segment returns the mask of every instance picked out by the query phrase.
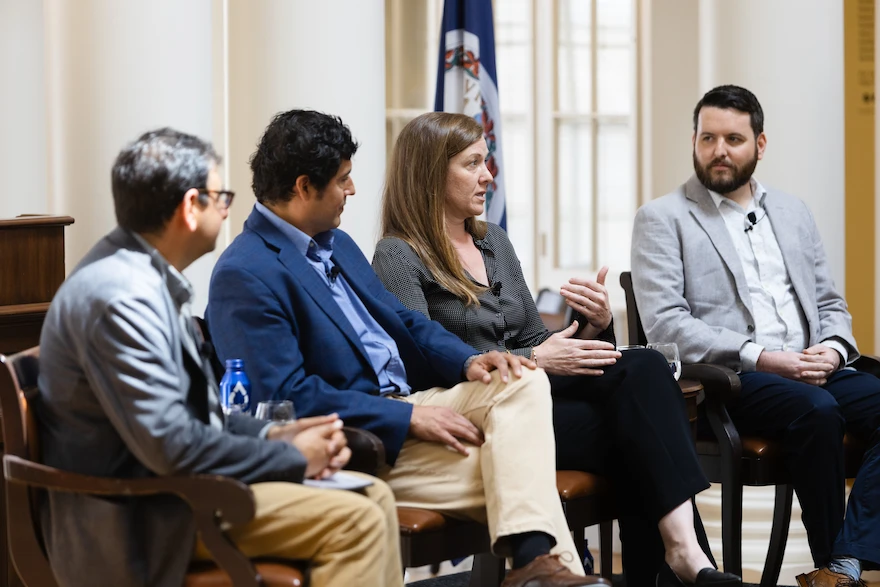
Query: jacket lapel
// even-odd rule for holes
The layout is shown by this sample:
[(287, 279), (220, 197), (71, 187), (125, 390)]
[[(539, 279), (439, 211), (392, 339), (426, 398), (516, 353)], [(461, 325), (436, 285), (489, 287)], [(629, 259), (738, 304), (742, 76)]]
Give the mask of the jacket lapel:
[[(814, 307), (816, 303), (815, 292), (815, 285), (810, 285), (805, 281), (814, 275), (813, 270), (805, 260), (805, 254), (802, 249), (803, 245), (798, 231), (784, 225), (787, 215), (787, 210), (768, 189), (764, 204), (766, 214), (771, 224), (778, 245), (781, 252), (786, 270), (802, 308)], [(809, 320), (811, 313), (805, 313)]]
[[(316, 304), (339, 329), (364, 358), (368, 360), (365, 348), (350, 323), (334, 300), (331, 292), (327, 285), (318, 275), (302, 254), (298, 251), (290, 240), (269, 223), (258, 210), (254, 209), (245, 224), (245, 228), (249, 228), (261, 236), (265, 242), (277, 250), (278, 259), (293, 276), (297, 282), (308, 294)], [(345, 274), (344, 268), (340, 265), (340, 271)]]
[(686, 195), (689, 201), (691, 213), (704, 230), (721, 258), (733, 276), (739, 298), (745, 305), (751, 315), (753, 315), (750, 296), (741, 260), (730, 237), (727, 227), (711, 196), (708, 191), (699, 181), (696, 176), (692, 176), (686, 184)]

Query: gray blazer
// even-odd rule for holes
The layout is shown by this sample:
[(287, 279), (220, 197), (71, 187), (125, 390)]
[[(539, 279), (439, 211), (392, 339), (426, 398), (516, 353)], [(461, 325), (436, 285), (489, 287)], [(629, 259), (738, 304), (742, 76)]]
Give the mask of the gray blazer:
[[(637, 304), (648, 341), (677, 342), (684, 363), (708, 362), (722, 364), (738, 371), (742, 368), (739, 352), (745, 341), (754, 341), (754, 323), (751, 300), (741, 262), (722, 217), (706, 188), (694, 176), (673, 192), (643, 206), (636, 215), (632, 245), (632, 274)], [(795, 293), (807, 319), (810, 346), (836, 336), (848, 347), (850, 361), (857, 358), (858, 354), (845, 301), (835, 290), (820, 237), (812, 215), (803, 201), (768, 187), (764, 206), (780, 247)]]
[[(206, 362), (184, 350), (175, 296), (183, 295), (157, 253), (148, 254), (131, 234), (118, 228), (96, 244), (59, 289), (48, 312), (41, 335), (40, 393), (33, 404), (39, 424), (43, 463), (82, 474), (128, 478), (205, 473), (229, 476), (248, 483), (264, 481), (302, 481), (306, 460), (292, 445), (256, 438), (264, 424), (245, 415), (227, 420), (226, 431), (209, 426), (207, 393), (216, 393), (216, 386)], [(193, 549), (195, 534), (190, 510), (176, 497), (106, 499), (51, 491), (41, 511), (45, 541), (51, 565), (60, 585), (180, 586)]]

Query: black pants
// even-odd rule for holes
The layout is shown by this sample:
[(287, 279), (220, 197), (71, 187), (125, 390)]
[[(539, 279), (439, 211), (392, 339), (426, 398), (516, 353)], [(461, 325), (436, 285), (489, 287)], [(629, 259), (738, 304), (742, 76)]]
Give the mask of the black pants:
[[(880, 379), (865, 373), (845, 369), (832, 375), (824, 387), (801, 383), (766, 373), (745, 373), (740, 375), (742, 386), (740, 401), (729, 409), (739, 433), (765, 436), (782, 441), (787, 466), (791, 473), (795, 491), (802, 507), (802, 516), (816, 567), (824, 566), (832, 555), (845, 555), (859, 558), (867, 569), (880, 568)], [(868, 444), (867, 449), (847, 506), (844, 502), (843, 436), (846, 431)]]
[(655, 577), (664, 560), (664, 549), (657, 525), (661, 518), (697, 493), (709, 487), (696, 455), (681, 390), (671, 373), (666, 361), (659, 353), (649, 350), (626, 350), (615, 365), (605, 369), (603, 376), (550, 376), (554, 405), (554, 422), (557, 444), (557, 468), (579, 470), (607, 476), (613, 481), (620, 509), (619, 523), (623, 548), (623, 564), (628, 587), (653, 586)]

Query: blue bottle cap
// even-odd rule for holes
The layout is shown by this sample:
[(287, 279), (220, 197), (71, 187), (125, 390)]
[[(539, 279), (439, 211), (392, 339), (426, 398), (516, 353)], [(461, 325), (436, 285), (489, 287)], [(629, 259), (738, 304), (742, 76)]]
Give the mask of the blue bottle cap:
[(244, 363), (243, 359), (229, 359), (225, 361), (225, 365), (227, 369), (243, 369)]

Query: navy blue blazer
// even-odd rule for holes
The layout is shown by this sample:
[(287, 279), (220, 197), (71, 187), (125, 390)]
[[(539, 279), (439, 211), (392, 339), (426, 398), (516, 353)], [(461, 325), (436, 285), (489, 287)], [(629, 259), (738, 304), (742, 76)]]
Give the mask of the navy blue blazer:
[[(212, 273), (206, 319), (219, 359), (244, 358), (246, 371), (252, 383), (251, 407), (266, 399), (292, 399), (298, 417), (338, 413), (347, 425), (368, 429), (383, 440), (389, 465), (395, 461), (409, 430), (412, 408), (411, 404), (380, 397), (378, 380), (367, 357), (365, 349), (324, 282), (291, 241), (254, 208), (241, 233), (221, 255)], [(479, 352), (421, 313), (407, 309), (380, 282), (367, 260), (348, 234), (335, 229), (332, 260), (371, 314), (397, 343), (413, 391), (439, 386), (451, 387), (463, 381), (463, 366), (467, 358)]]

